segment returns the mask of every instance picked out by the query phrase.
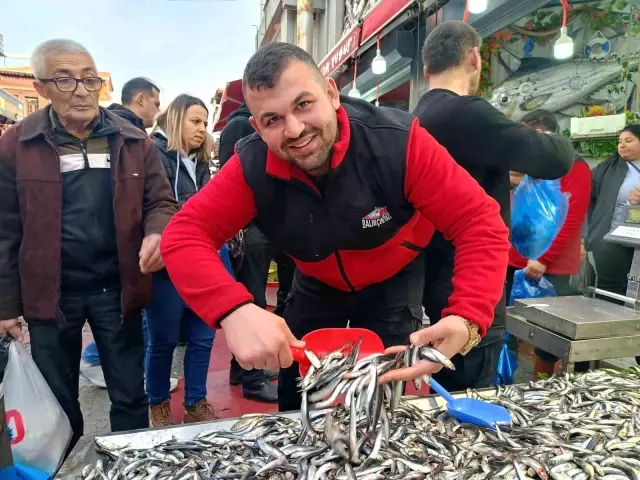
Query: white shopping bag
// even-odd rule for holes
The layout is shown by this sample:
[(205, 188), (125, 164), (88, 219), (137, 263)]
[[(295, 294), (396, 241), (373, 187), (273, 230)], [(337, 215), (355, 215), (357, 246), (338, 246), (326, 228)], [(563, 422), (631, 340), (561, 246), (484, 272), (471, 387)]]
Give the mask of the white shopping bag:
[(53, 475), (57, 470), (67, 449), (72, 433), (69, 421), (31, 356), (18, 341), (10, 341), (8, 360), (3, 381), (0, 385), (0, 395), (4, 394), (6, 415), (6, 421), (9, 428), (10, 440), (14, 462), (21, 463)]

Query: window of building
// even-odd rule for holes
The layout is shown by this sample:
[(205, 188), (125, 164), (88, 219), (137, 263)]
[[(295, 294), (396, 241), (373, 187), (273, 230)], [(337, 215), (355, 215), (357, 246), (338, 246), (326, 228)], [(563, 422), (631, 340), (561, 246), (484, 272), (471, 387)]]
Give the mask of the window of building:
[(27, 109), (26, 114), (29, 115), (35, 112), (39, 109), (39, 105), (38, 98), (36, 97), (25, 97), (26, 111)]

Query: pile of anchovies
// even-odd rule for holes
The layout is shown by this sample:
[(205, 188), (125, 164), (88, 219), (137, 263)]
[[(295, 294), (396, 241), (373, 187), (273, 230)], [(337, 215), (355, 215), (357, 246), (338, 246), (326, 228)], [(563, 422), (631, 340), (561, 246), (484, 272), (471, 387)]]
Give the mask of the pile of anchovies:
[(354, 344), (319, 359), (308, 353), (312, 366), (300, 381), (302, 399), (301, 420), (275, 415), (248, 415), (241, 418), (227, 431), (207, 431), (188, 441), (175, 439), (147, 449), (110, 446), (107, 438), (96, 439), (96, 448), (104, 457), (81, 471), (83, 480), (153, 480), (262, 479), (413, 480), (547, 479), (560, 480), (640, 480), (640, 367), (628, 371), (600, 370), (580, 375), (566, 375), (519, 386), (500, 386), (493, 392), (467, 391), (467, 395), (502, 405), (511, 413), (513, 425), (488, 429), (460, 423), (440, 409), (424, 411), (402, 397), (404, 384), (379, 385), (378, 377), (392, 369), (415, 364), (420, 359), (428, 359), (450, 368), (454, 367), (440, 352), (429, 346), (411, 347), (399, 355), (377, 355), (357, 361), (359, 345)]

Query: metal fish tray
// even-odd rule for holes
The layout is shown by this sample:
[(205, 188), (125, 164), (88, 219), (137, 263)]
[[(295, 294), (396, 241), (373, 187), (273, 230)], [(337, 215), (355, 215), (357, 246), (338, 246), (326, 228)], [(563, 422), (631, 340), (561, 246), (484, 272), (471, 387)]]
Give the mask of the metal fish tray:
[[(237, 418), (201, 423), (115, 433), (94, 437), (104, 442), (108, 442), (114, 446), (136, 448), (150, 448), (172, 439), (189, 440), (204, 432), (228, 430), (237, 422)], [(95, 450), (93, 437), (82, 437), (54, 478), (62, 480), (77, 480), (84, 466), (97, 460), (98, 456)], [(443, 398), (435, 394), (421, 397), (415, 396), (406, 397), (409, 401), (422, 410), (444, 409), (446, 405)], [(487, 398), (495, 393), (495, 388), (477, 390)], [(283, 413), (279, 416), (295, 419), (301, 417), (299, 412)], [(467, 392), (453, 393), (456, 398), (467, 397)]]

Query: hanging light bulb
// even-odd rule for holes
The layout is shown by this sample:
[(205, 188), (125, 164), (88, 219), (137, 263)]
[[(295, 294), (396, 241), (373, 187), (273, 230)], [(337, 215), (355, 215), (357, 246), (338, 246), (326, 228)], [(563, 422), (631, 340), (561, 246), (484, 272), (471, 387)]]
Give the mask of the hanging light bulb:
[(380, 47), (379, 49), (378, 47), (376, 55), (372, 61), (371, 67), (373, 74), (380, 75), (386, 73), (387, 65), (385, 57), (381, 53)]
[(351, 90), (348, 92), (348, 96), (354, 98), (361, 98), (361, 94), (359, 90), (356, 88), (355, 83)]
[(574, 53), (573, 39), (568, 35), (567, 30), (568, 11), (572, 9), (572, 8), (568, 0), (560, 0), (563, 10), (562, 24), (560, 32), (560, 36), (556, 41), (554, 45), (554, 57), (557, 59), (567, 59), (572, 57)]
[(567, 27), (563, 26), (561, 29), (561, 35), (556, 41), (554, 45), (554, 57), (557, 59), (567, 59), (572, 57), (574, 53), (574, 47), (572, 38), (567, 34)]
[(488, 0), (468, 0), (467, 4), (467, 8), (470, 13), (475, 14), (479, 14), (484, 12), (487, 8), (488, 4)]
[(380, 34), (377, 37), (377, 46), (376, 55), (372, 61), (371, 67), (372, 71), (375, 75), (380, 75), (386, 73), (387, 65), (385, 57), (381, 54), (381, 49)]

